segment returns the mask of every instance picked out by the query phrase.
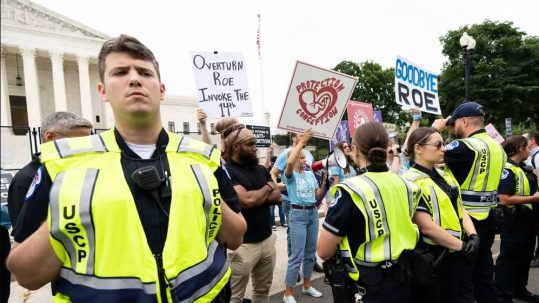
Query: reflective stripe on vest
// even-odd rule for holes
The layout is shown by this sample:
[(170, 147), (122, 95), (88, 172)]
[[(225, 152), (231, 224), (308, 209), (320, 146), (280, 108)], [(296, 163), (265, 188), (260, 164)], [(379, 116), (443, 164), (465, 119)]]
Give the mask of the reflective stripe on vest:
[[(421, 188), (422, 194), (432, 213), (432, 221), (437, 225), (441, 227), (447, 232), (456, 238), (461, 239), (462, 233), (461, 221), (462, 217), (462, 206), (460, 198), (457, 202), (457, 206), (455, 208), (449, 195), (439, 187), (429, 175), (415, 168), (412, 168), (403, 176), (407, 179), (413, 182)], [(454, 187), (458, 188), (458, 183), (447, 174), (441, 171), (437, 171), (439, 175), (443, 178), (448, 185)], [(438, 245), (437, 243), (422, 234), (422, 239), (427, 243), (433, 245)]]
[[(170, 281), (171, 287), (171, 294), (175, 302), (192, 302), (212, 289), (223, 277), (226, 273), (228, 268), (228, 262), (226, 259), (224, 249), (214, 240), (209, 247), (207, 258), (200, 263), (182, 272), (175, 278)], [(206, 285), (201, 285), (198, 281), (207, 281)]]
[[(50, 196), (51, 218), (51, 235), (63, 244), (69, 255), (72, 266), (76, 266), (78, 271), (83, 272), (90, 275), (94, 275), (95, 245), (94, 228), (92, 220), (91, 209), (91, 204), (94, 186), (97, 179), (98, 170), (94, 169), (88, 169), (85, 174), (80, 192), (80, 203), (77, 205), (73, 203), (69, 209), (66, 205), (60, 211), (60, 191), (65, 183), (73, 180), (65, 180), (65, 173), (58, 174), (51, 189)], [(78, 233), (71, 239), (61, 231), (60, 225), (63, 221), (70, 219), (80, 222), (84, 229), (79, 236)], [(73, 232), (77, 227), (74, 223), (70, 222), (63, 228), (70, 228)], [(86, 269), (78, 268), (86, 262)], [(61, 213), (63, 218), (58, 218)], [(81, 209), (77, 212), (77, 206)], [(85, 262), (81, 263), (84, 258)]]
[(179, 143), (177, 151), (180, 152), (190, 152), (199, 153), (203, 155), (207, 158), (210, 159), (212, 155), (214, 148), (212, 145), (206, 144), (200, 141), (194, 140), (184, 136), (182, 136)]
[[(501, 176), (507, 157), (500, 144), (488, 136), (488, 134), (482, 132), (461, 140), (459, 140), (474, 152), (475, 156), (473, 164), (464, 181), (460, 186), (463, 205), (475, 220), (483, 220), (487, 218), (491, 209), (497, 204), (497, 190)], [(447, 171), (451, 174), (450, 170), (447, 166)]]
[(90, 146), (78, 147), (74, 147), (70, 146), (69, 142), (78, 142), (75, 140), (68, 140), (68, 138), (64, 138), (59, 140), (54, 141), (59, 154), (61, 158), (63, 158), (77, 154), (89, 152), (103, 152), (107, 151), (104, 143), (99, 135), (94, 135), (86, 137), (81, 137), (81, 141), (88, 138), (91, 144)]
[(203, 203), (204, 212), (206, 220), (206, 233), (205, 231), (206, 239), (206, 245), (208, 245), (208, 238), (210, 237), (209, 233), (210, 211), (212, 204), (211, 194), (207, 183), (203, 173), (201, 170), (200, 165), (196, 164), (191, 166), (191, 168), (194, 174), (199, 186), (202, 191), (204, 199), (204, 205)]
[[(531, 192), (529, 180), (526, 175), (524, 171), (519, 167), (512, 164), (508, 162), (504, 168), (509, 169), (514, 173), (516, 186), (514, 195), (523, 196), (530, 196)], [(532, 207), (531, 203), (522, 204), (531, 209)], [(509, 208), (514, 207), (514, 205), (504, 205)]]
[[(353, 280), (357, 280), (360, 274), (357, 270), (357, 265), (370, 266), (376, 266), (391, 263), (397, 260), (402, 250), (414, 248), (419, 234), (417, 228), (411, 221), (416, 206), (419, 193), (419, 188), (395, 174), (389, 173), (368, 173), (350, 178), (331, 189), (333, 194), (339, 188), (348, 192), (365, 219), (365, 242), (361, 243), (356, 252), (351, 252), (347, 235), (342, 239), (339, 245), (345, 261), (356, 271), (348, 274)], [(391, 207), (388, 212), (386, 206)]]
[[(384, 235), (386, 235), (383, 240), (383, 256), (385, 260), (391, 260), (390, 240), (387, 235), (390, 233), (387, 221), (387, 216), (383, 202), (377, 186), (368, 178), (363, 175), (358, 177), (367, 183), (372, 187), (376, 200), (368, 199), (360, 188), (356, 187), (352, 182), (347, 183), (346, 185), (351, 188), (354, 192), (358, 194), (364, 203), (367, 216), (367, 220), (369, 225), (369, 239), (365, 246), (365, 250), (364, 254), (365, 258), (365, 262), (373, 262), (373, 257), (372, 253), (373, 247), (373, 240), (377, 238), (380, 231)], [(382, 226), (378, 226), (375, 223), (375, 217), (374, 212), (381, 212), (382, 222)]]
[[(173, 192), (171, 200), (170, 222), (181, 222), (185, 228), (173, 228), (174, 224), (170, 224), (163, 252), (163, 262), (167, 279), (182, 277), (174, 289), (159, 284), (157, 265), (146, 240), (143, 227), (138, 220), (130, 219), (139, 216), (120, 163), (120, 153), (116, 143), (113, 129), (100, 134), (106, 147), (102, 152), (90, 152), (86, 149), (76, 148), (72, 137), (62, 148), (47, 144), (44, 164), (52, 179), (50, 211), (48, 221), (51, 228), (51, 243), (56, 254), (63, 263), (64, 270), (55, 282), (57, 293), (54, 301), (67, 302), (110, 301), (106, 298), (116, 298), (123, 302), (161, 302), (160, 289), (166, 287), (167, 296), (177, 301), (211, 301), (227, 283), (230, 273), (224, 250), (215, 240), (221, 224), (220, 197), (217, 181), (212, 173), (221, 162), (213, 159), (219, 152), (215, 149), (208, 158), (197, 152), (177, 152), (180, 135), (170, 134), (166, 151), (171, 170), (170, 186)], [(70, 146), (73, 153), (70, 157), (62, 157), (66, 146)], [(110, 190), (111, 183), (115, 188)]]

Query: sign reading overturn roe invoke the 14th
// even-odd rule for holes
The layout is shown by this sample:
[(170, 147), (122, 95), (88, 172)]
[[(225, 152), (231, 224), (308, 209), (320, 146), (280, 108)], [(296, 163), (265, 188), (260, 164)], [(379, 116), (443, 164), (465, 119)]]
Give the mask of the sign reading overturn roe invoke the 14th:
[(420, 67), (404, 58), (397, 55), (395, 71), (395, 94), (396, 102), (401, 105), (405, 110), (415, 106), (422, 110), (420, 111), (441, 115), (441, 113), (438, 96), (438, 75)]
[(312, 136), (331, 140), (334, 136), (349, 99), (355, 87), (356, 78), (354, 77), (318, 67), (298, 61), (296, 64), (287, 96), (283, 107), (278, 125), (279, 128), (295, 132), (301, 133), (310, 128), (314, 131)]
[(253, 116), (252, 105), (250, 99), (250, 93), (248, 88), (246, 72), (242, 53), (234, 52), (213, 53), (211, 52), (192, 52), (192, 60), (199, 104), (205, 111), (209, 118), (218, 118), (227, 116), (242, 117)]

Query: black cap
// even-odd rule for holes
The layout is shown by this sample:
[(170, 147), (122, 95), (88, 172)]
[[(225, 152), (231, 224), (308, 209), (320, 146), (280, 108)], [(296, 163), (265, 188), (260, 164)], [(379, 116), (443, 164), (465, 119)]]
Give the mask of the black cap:
[(448, 120), (447, 125), (452, 126), (454, 125), (456, 120), (459, 118), (465, 117), (480, 116), (485, 116), (485, 112), (484, 111), (483, 106), (475, 102), (467, 102), (458, 106), (453, 112), (450, 119)]

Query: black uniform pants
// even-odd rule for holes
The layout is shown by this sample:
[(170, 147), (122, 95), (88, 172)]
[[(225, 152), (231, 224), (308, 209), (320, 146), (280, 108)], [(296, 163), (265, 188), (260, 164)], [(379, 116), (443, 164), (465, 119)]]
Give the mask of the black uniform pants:
[(478, 255), (475, 261), (465, 261), (461, 264), (459, 280), (459, 297), (457, 302), (467, 302), (488, 303), (496, 303), (499, 301), (498, 296), (494, 282), (494, 268), (492, 256), (491, 247), (494, 241), (495, 233), (495, 222), (494, 211), (491, 211), (486, 219), (479, 221), (472, 218), (473, 223), (480, 239), (480, 245)]
[(530, 210), (523, 206), (519, 206), (512, 208), (504, 208), (504, 224), (500, 235), (501, 239), (500, 254), (496, 262), (495, 275), (495, 282), (502, 302), (511, 302), (512, 298), (515, 294), (525, 292), (528, 283), (529, 267), (533, 254), (535, 240), (533, 216)]
[[(360, 280), (357, 284), (363, 288), (364, 288), (366, 292), (362, 299), (363, 302), (368, 303), (406, 303), (410, 302), (411, 290), (410, 286), (399, 281), (391, 274), (384, 273), (382, 280), (376, 285), (369, 285), (363, 284)], [(350, 302), (354, 302), (352, 299)]]

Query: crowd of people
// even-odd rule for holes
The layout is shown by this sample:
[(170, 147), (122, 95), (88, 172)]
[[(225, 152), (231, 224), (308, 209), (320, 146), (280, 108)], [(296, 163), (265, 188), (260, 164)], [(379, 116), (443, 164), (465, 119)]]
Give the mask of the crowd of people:
[[(485, 112), (480, 103), (466, 102), (457, 107), (449, 118), (436, 120), (431, 127), (420, 126), (421, 113), (414, 109), (412, 124), (401, 147), (380, 123), (368, 122), (357, 128), (351, 142), (341, 141), (335, 145), (345, 154), (346, 164), (313, 172), (313, 155), (304, 148), (314, 132), (291, 133), (292, 146), (275, 156), (269, 148), (264, 165), (259, 164), (255, 135), (235, 118), (225, 117), (214, 126), (221, 138), (219, 148), (212, 144), (206, 125), (207, 116), (201, 109), (197, 113), (202, 133), (202, 142), (163, 130), (159, 106), (165, 95), (157, 61), (152, 52), (135, 38), (123, 35), (105, 42), (99, 55), (99, 92), (103, 100), (111, 104), (115, 120), (115, 128), (90, 136), (91, 123), (73, 114), (64, 112), (53, 113), (43, 121), (41, 152), (13, 178), (9, 194), (9, 208), (15, 243), (7, 258), (7, 266), (21, 286), (34, 290), (52, 281), (54, 302), (268, 302), (276, 261), (275, 210), (278, 206), (280, 225), (286, 228), (288, 257), (282, 303), (298, 303), (292, 289), (301, 281), (301, 294), (316, 298), (328, 295), (338, 302), (508, 302), (515, 298), (539, 303), (539, 296), (527, 291), (528, 275), (536, 249), (538, 215), (539, 131), (509, 137), (501, 144), (489, 137), (484, 128)], [(323, 293), (311, 284), (312, 272), (317, 266), (317, 255), (321, 258), (331, 293)], [(500, 254), (494, 266), (491, 249), (497, 231), (501, 237)], [(327, 200), (327, 212), (320, 232), (319, 209), (321, 200)], [(447, 145), (442, 135), (446, 129), (457, 138)], [(9, 294), (9, 283), (2, 285), (3, 301)], [(244, 298), (250, 280), (252, 286), (251, 299)]]

